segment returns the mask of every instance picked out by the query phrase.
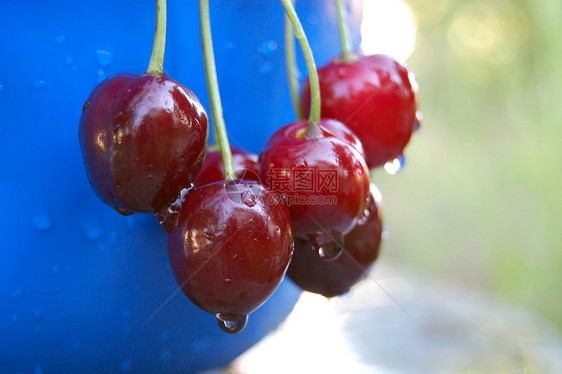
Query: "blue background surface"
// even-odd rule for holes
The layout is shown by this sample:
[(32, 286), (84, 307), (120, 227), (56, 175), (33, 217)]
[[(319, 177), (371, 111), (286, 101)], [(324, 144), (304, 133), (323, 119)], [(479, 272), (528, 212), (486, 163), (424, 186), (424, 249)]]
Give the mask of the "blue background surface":
[[(3, 1), (0, 10), (0, 131), (0, 196), (2, 207), (0, 218), (0, 373), (139, 372), (192, 372), (225, 365), (274, 328), (288, 315), (300, 292), (286, 280), (268, 303), (251, 315), (247, 329), (234, 337), (219, 330), (213, 316), (196, 308), (178, 290), (167, 259), (166, 236), (151, 215), (120, 216), (99, 201), (87, 183), (77, 136), (81, 107), (92, 89), (103, 79), (119, 72), (143, 73), (147, 67), (153, 42), (155, 1), (105, 0), (97, 1)], [(226, 121), (232, 144), (257, 152), (276, 128), (294, 119), (288, 95), (283, 48), (283, 11), (280, 2), (259, 0), (229, 1), (210, 1), (218, 72)], [(199, 41), (197, 1), (168, 1), (168, 34), (164, 67), (166, 73), (195, 92), (209, 112)], [(302, 1), (297, 7), (320, 65), (339, 52), (332, 1)]]

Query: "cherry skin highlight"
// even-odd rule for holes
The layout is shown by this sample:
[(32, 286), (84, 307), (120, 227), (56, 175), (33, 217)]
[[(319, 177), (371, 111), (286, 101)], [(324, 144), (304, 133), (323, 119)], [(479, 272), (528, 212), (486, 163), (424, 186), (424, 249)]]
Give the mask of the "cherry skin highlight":
[[(224, 170), (224, 166), (220, 150), (207, 150), (202, 166), (196, 178), (193, 182), (194, 186), (198, 187), (215, 182), (221, 181), (225, 179)], [(254, 180), (259, 181), (258, 166), (257, 168), (258, 155), (252, 153), (242, 149), (232, 146), (231, 149), (234, 169), (237, 175), (236, 178), (239, 179)]]
[(365, 211), (365, 216), (361, 218), (357, 224), (344, 238), (344, 248), (339, 257), (332, 261), (325, 261), (318, 256), (312, 244), (307, 240), (295, 237), (295, 251), (287, 275), (291, 280), (303, 290), (319, 294), (329, 298), (345, 294), (356, 284), (367, 276), (379, 255), (383, 229), (382, 225), (380, 193), (372, 183), (368, 207)]
[[(353, 227), (365, 208), (369, 194), (369, 179), (368, 170), (362, 155), (348, 142), (340, 140), (324, 127), (324, 120), (319, 121), (320, 133), (317, 138), (308, 138), (306, 134), (307, 120), (302, 120), (284, 126), (274, 133), (262, 151), (259, 158), (260, 176), (267, 187), (274, 192), (276, 197), (287, 205), (291, 213), (296, 236), (305, 237), (312, 234), (329, 233), (336, 236), (347, 233)], [(345, 129), (345, 125), (341, 124), (337, 128)]]
[(170, 262), (178, 284), (189, 299), (202, 309), (217, 316), (220, 320), (233, 323), (242, 319), (257, 308), (271, 296), (284, 277), (294, 248), (290, 214), (286, 207), (272, 200), (272, 193), (257, 182), (245, 180), (236, 180), (227, 182), (217, 182), (194, 189), (187, 194), (181, 207), (179, 223), (168, 237), (168, 250)]
[[(380, 54), (371, 56), (356, 55), (357, 59), (351, 62), (343, 62), (340, 56), (318, 70), (321, 95), (321, 112), (323, 117), (336, 119), (346, 124), (357, 136), (361, 141), (365, 150), (367, 164), (371, 168), (378, 167), (400, 156), (408, 143), (416, 125), (416, 95), (417, 85), (408, 69), (389, 56)], [(310, 88), (307, 80), (303, 87), (302, 96), (303, 113), (308, 113), (310, 109)]]
[(102, 201), (122, 214), (129, 214), (133, 212), (157, 212), (178, 198), (180, 191), (194, 180), (203, 160), (208, 138), (208, 121), (206, 112), (193, 92), (165, 75), (157, 77), (146, 74), (118, 74), (103, 81), (94, 89), (84, 106), (80, 122), (79, 137), (86, 170), (91, 186)]

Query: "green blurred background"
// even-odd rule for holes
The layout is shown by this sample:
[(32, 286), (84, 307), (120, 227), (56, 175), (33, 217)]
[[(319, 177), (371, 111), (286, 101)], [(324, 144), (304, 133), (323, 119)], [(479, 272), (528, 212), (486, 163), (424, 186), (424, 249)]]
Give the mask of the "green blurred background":
[(406, 164), (403, 171), (393, 177), (379, 170), (373, 176), (384, 197), (386, 225), (390, 235), (383, 248), (385, 258), (419, 274), (444, 281), (462, 289), (490, 292), (500, 299), (533, 311), (562, 328), (562, 131), (562, 93), (562, 0), (489, 0), (475, 1), (453, 0), (404, 0), (410, 6), (417, 25), (416, 47), (408, 62), (420, 85), (419, 104), (425, 120), (406, 150)]

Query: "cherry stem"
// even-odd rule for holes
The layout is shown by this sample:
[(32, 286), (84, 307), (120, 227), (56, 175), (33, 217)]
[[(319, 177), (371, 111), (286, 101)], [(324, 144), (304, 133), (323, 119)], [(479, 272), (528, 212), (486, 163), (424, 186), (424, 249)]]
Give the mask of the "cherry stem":
[(295, 43), (292, 24), (288, 16), (285, 16), (284, 28), (285, 50), (286, 63), (290, 94), (293, 108), (297, 118), (302, 120), (303, 116), (299, 94), (300, 89), (299, 80), (299, 73), (296, 60), (296, 52)]
[(166, 0), (156, 0), (156, 20), (155, 33), (152, 53), (146, 74), (156, 77), (162, 76), (164, 74), (163, 69), (163, 63), (165, 50), (166, 34), (166, 27), (167, 13)]
[(210, 101), (215, 142), (220, 148), (224, 166), (225, 180), (230, 181), (236, 178), (230, 146), (224, 120), (217, 75), (212, 40), (208, 0), (200, 0), (200, 27), (207, 89)]
[(285, 9), (286, 14), (292, 24), (296, 37), (300, 44), (306, 63), (309, 76), (311, 100), (309, 119), (305, 134), (309, 138), (316, 138), (320, 131), (319, 123), (320, 119), (320, 106), (321, 102), (319, 81), (315, 63), (311, 49), (303, 29), (302, 25), (294, 8), (291, 0), (281, 0)]
[(342, 52), (341, 59), (344, 62), (350, 62), (354, 60), (349, 35), (347, 28), (347, 19), (345, 10), (343, 4), (343, 0), (335, 0), (336, 10), (337, 8), (338, 23), (338, 27)]

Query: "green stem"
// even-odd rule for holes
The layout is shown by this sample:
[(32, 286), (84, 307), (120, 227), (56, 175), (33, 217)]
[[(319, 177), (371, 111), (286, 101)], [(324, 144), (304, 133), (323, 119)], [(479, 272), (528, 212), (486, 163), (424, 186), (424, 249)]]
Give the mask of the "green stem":
[(231, 151), (224, 120), (217, 75), (212, 40), (208, 0), (200, 0), (200, 20), (201, 36), (207, 89), (210, 101), (215, 142), (220, 148), (224, 166), (225, 180), (229, 181), (236, 178)]
[(163, 63), (165, 50), (166, 34), (166, 23), (167, 15), (166, 0), (156, 0), (156, 23), (154, 40), (152, 53), (148, 67), (147, 74), (158, 77), (163, 75)]
[(338, 18), (338, 27), (342, 52), (342, 56), (341, 58), (342, 62), (350, 62), (354, 60), (354, 58), (347, 28), (347, 20), (342, 0), (335, 0)]
[(319, 125), (320, 117), (320, 91), (318, 75), (312, 52), (305, 34), (302, 25), (294, 8), (291, 0), (281, 0), (285, 9), (287, 15), (293, 26), (295, 33), (295, 35), (299, 42), (304, 55), (308, 71), (311, 96), (311, 102), (308, 125), (306, 129), (306, 137), (313, 138), (317, 137), (320, 131)]
[(298, 119), (302, 119), (303, 115), (299, 95), (300, 88), (299, 81), (299, 74), (296, 61), (296, 52), (295, 43), (292, 24), (288, 16), (285, 16), (284, 29), (285, 33), (284, 37), (285, 41), (285, 50), (286, 62), (289, 86), (290, 94), (293, 108)]

